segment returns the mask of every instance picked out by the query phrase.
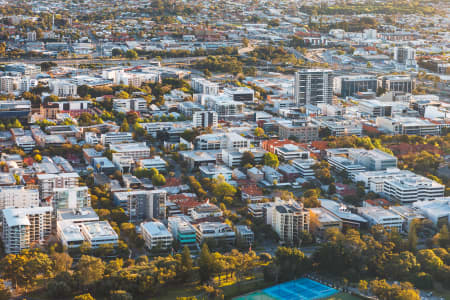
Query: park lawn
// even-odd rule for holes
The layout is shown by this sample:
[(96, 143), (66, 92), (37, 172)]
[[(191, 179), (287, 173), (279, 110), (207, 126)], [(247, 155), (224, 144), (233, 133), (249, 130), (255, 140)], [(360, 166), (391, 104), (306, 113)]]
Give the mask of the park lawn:
[(341, 292), (328, 298), (325, 299), (329, 300), (361, 300), (362, 298), (346, 293)]
[(180, 287), (174, 286), (169, 287), (167, 288), (167, 292), (168, 293), (159, 295), (155, 298), (156, 297), (149, 298), (147, 299), (169, 300), (173, 300), (178, 298), (176, 297), (180, 297), (197, 296), (203, 293), (197, 289), (198, 285), (198, 282), (191, 285), (184, 285), (186, 286), (181, 285)]

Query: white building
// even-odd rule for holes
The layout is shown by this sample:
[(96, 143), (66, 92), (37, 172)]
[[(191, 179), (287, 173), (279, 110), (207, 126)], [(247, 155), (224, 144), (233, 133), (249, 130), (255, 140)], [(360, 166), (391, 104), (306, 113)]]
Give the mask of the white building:
[(413, 207), (418, 209), (421, 212), (437, 226), (440, 226), (444, 224), (448, 224), (450, 221), (450, 197), (439, 197), (441, 198), (436, 198), (425, 201), (418, 201), (412, 204)]
[(315, 172), (312, 166), (318, 162), (314, 159), (311, 158), (307, 159), (299, 159), (293, 160), (292, 164), (295, 168), (299, 170), (301, 177), (306, 178), (314, 178), (315, 176)]
[(385, 209), (381, 207), (358, 207), (358, 213), (368, 221), (370, 226), (378, 225), (382, 225), (388, 232), (394, 230), (400, 232), (403, 226), (403, 221), (402, 217), (395, 213), (389, 210)]
[(172, 246), (173, 240), (173, 236), (164, 225), (160, 222), (145, 222), (140, 225), (145, 244), (148, 249), (158, 248), (161, 249), (168, 249)]
[(113, 196), (115, 205), (119, 206), (124, 209), (125, 212), (129, 218), (130, 222), (134, 223), (138, 223), (147, 219), (158, 218), (165, 218), (165, 205), (167, 198), (167, 192), (164, 190), (131, 190), (133, 191), (119, 192), (114, 192)]
[(310, 215), (309, 210), (303, 208), (302, 204), (295, 201), (288, 201), (277, 200), (276, 204), (267, 210), (271, 210), (271, 214), (272, 218), (271, 225), (274, 230), (279, 236), (281, 242), (289, 244), (293, 244), (298, 242), (303, 231), (309, 232), (309, 217)]
[(102, 134), (100, 139), (102, 144), (104, 145), (115, 144), (125, 143), (129, 143), (134, 142), (133, 137), (131, 132), (107, 132), (109, 133)]
[(143, 98), (134, 98), (130, 99), (113, 99), (113, 110), (116, 111), (126, 113), (131, 111), (140, 112), (146, 112), (147, 110), (147, 102), (148, 101)]
[(35, 189), (27, 189), (23, 186), (5, 186), (0, 188), (0, 209), (11, 208), (22, 208), (39, 207), (39, 191)]
[(213, 217), (221, 217), (223, 214), (222, 210), (215, 205), (208, 202), (205, 203), (191, 209), (190, 214), (193, 220), (204, 219), (202, 218)]
[(55, 210), (63, 208), (82, 208), (91, 206), (90, 195), (87, 187), (83, 186), (81, 187), (59, 188), (55, 188), (53, 196), (51, 201), (52, 205)]
[(79, 186), (79, 175), (76, 173), (62, 173), (58, 174), (37, 174), (36, 176), (38, 180), (40, 199), (45, 199), (50, 196), (53, 196), (54, 189), (59, 188), (74, 188)]
[(9, 208), (2, 210), (2, 214), (3, 218), (2, 222), (3, 226), (2, 238), (4, 247), (6, 253), (18, 254), (23, 250), (31, 247), (35, 243), (44, 243), (51, 233), (51, 225), (52, 207), (36, 207), (32, 208)]
[(355, 182), (362, 181), (369, 190), (376, 193), (380, 193), (391, 200), (403, 203), (411, 203), (420, 200), (426, 200), (444, 196), (445, 187), (437, 182), (407, 170), (400, 170), (396, 168), (390, 168), (382, 171), (374, 171), (360, 172), (355, 175), (354, 180)]
[(236, 239), (236, 235), (232, 228), (228, 224), (219, 222), (204, 222), (195, 226), (196, 231), (197, 235), (197, 241), (200, 245), (205, 239), (209, 239), (230, 244), (234, 244)]
[(146, 169), (150, 169), (149, 170), (153, 168), (157, 169), (159, 171), (165, 171), (168, 164), (166, 161), (159, 156), (154, 156), (153, 158), (143, 159), (142, 159), (138, 161), (138, 165), (142, 168)]
[(294, 95), (297, 106), (304, 106), (309, 104), (314, 105), (321, 103), (332, 103), (333, 87), (333, 70), (317, 69), (305, 69), (299, 71), (295, 73), (295, 78)]
[(151, 157), (150, 156), (150, 148), (147, 146), (145, 142), (141, 142), (143, 143), (134, 143), (114, 144), (110, 144), (109, 149), (110, 147), (110, 150), (114, 151), (116, 155), (130, 156), (131, 157), (136, 161), (140, 159), (147, 158)]
[(219, 93), (219, 85), (216, 83), (210, 81), (203, 78), (192, 78), (191, 81), (191, 86), (195, 93), (213, 95), (218, 95)]
[(432, 135), (440, 135), (440, 125), (430, 122), (430, 121), (413, 117), (377, 117), (376, 122), (377, 127), (381, 130), (391, 134), (398, 135), (417, 135), (421, 136)]
[(193, 113), (193, 127), (205, 127), (203, 128), (210, 127), (216, 127), (218, 124), (218, 116), (217, 112), (213, 111), (197, 111)]
[(236, 150), (250, 148), (250, 140), (236, 133), (232, 132), (231, 133), (215, 134), (204, 134), (196, 137), (195, 141), (195, 145), (196, 149), (201, 150), (217, 150), (221, 149)]
[(65, 80), (53, 80), (49, 81), (49, 86), (51, 94), (55, 95), (59, 97), (73, 97), (77, 96), (77, 85)]
[(97, 248), (101, 245), (106, 244), (111, 244), (115, 246), (118, 244), (118, 235), (115, 231), (107, 221), (99, 221), (95, 222), (83, 223), (80, 226), (82, 233), (86, 241), (90, 244), (92, 248)]

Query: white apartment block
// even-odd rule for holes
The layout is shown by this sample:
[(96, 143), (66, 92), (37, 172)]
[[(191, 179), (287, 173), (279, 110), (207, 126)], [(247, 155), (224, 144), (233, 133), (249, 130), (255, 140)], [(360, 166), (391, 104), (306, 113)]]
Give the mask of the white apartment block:
[(7, 94), (8, 93), (12, 93), (18, 89), (18, 83), (19, 79), (17, 77), (7, 76), (3, 76), (1, 77), (0, 78), (0, 92)]
[(250, 140), (236, 133), (232, 132), (231, 133), (217, 134), (206, 134), (198, 136), (195, 140), (195, 146), (197, 150), (220, 150), (218, 149), (237, 150), (250, 148)]
[(51, 203), (55, 210), (63, 208), (75, 208), (73, 209), (79, 208), (90, 207), (91, 204), (89, 191), (87, 186), (83, 186), (81, 187), (59, 188), (55, 188)]
[(378, 225), (382, 225), (387, 231), (392, 231), (392, 230), (400, 232), (402, 230), (403, 222), (402, 217), (395, 213), (389, 210), (385, 209), (381, 207), (358, 207), (358, 214), (359, 214), (368, 221), (370, 226)]
[(217, 112), (213, 111), (198, 111), (193, 113), (193, 127), (216, 127), (218, 124), (218, 116)]
[(171, 248), (173, 241), (173, 236), (164, 225), (163, 223), (159, 222), (145, 222), (140, 224), (142, 234), (145, 242), (146, 247), (151, 250), (151, 249), (156, 248), (163, 249), (167, 249)]
[(192, 208), (190, 212), (192, 219), (196, 220), (209, 217), (220, 217), (224, 214), (223, 213), (220, 208), (219, 208), (215, 205), (208, 202), (193, 208)]
[(111, 244), (115, 246), (118, 244), (118, 235), (115, 231), (107, 221), (99, 221), (95, 222), (83, 223), (80, 226), (82, 234), (86, 241), (90, 244), (92, 248), (97, 248), (101, 245), (106, 244)]
[(102, 134), (100, 140), (103, 145), (115, 144), (124, 143), (129, 143), (133, 142), (132, 132), (107, 132), (109, 133)]
[(150, 169), (154, 168), (158, 170), (159, 171), (165, 171), (167, 166), (168, 165), (166, 161), (159, 156), (154, 156), (153, 158), (143, 159), (139, 160), (138, 163), (139, 166), (145, 169)]
[(219, 222), (204, 222), (195, 226), (197, 237), (196, 235), (197, 241), (200, 245), (205, 239), (210, 239), (230, 244), (234, 244), (236, 239), (236, 235), (232, 228), (228, 224)]
[(206, 79), (202, 78), (192, 78), (191, 81), (191, 86), (195, 93), (213, 95), (218, 95), (219, 93), (219, 85)]
[(309, 231), (309, 219), (310, 215), (309, 210), (303, 208), (303, 204), (293, 201), (286, 202), (281, 200), (277, 200), (279, 201), (272, 207), (268, 208), (271, 212), (267, 214), (272, 216), (271, 225), (275, 232), (279, 235), (280, 239), (283, 243), (292, 244), (298, 242), (300, 235), (303, 231)]
[(314, 159), (311, 158), (307, 159), (299, 159), (293, 160), (292, 165), (298, 170), (299, 170), (301, 177), (306, 178), (314, 178), (315, 176), (315, 172), (312, 166), (318, 162)]
[(39, 207), (39, 191), (34, 189), (27, 189), (23, 186), (5, 186), (0, 188), (0, 209), (11, 208), (22, 208)]
[(139, 112), (143, 112), (147, 111), (147, 101), (143, 98), (134, 98), (130, 99), (114, 99), (113, 102), (113, 110), (116, 111), (126, 113), (132, 111)]
[(43, 200), (54, 195), (54, 189), (59, 188), (74, 188), (79, 186), (79, 175), (76, 173), (62, 173), (58, 174), (37, 174), (38, 183), (39, 187), (40, 199)]
[(77, 85), (65, 80), (53, 80), (49, 82), (50, 93), (59, 97), (75, 97), (77, 94)]
[(19, 254), (22, 250), (30, 248), (34, 243), (42, 243), (50, 236), (52, 227), (51, 223), (52, 211), (53, 211), (52, 207), (36, 207), (32, 208), (9, 208), (2, 210), (3, 219), (2, 220), (3, 227), (2, 238), (6, 254), (7, 253)]
[(122, 207), (129, 218), (130, 222), (137, 223), (141, 222), (147, 219), (158, 218), (164, 219), (166, 209), (165, 205), (167, 198), (167, 192), (164, 190), (131, 190), (133, 191), (119, 192), (115, 192), (113, 195), (114, 201), (116, 205)]
[(135, 161), (141, 159), (150, 157), (150, 148), (146, 145), (145, 141), (141, 143), (136, 143), (114, 144), (110, 144), (109, 148), (111, 149), (109, 150), (115, 151), (117, 155), (129, 156), (130, 157), (134, 159)]

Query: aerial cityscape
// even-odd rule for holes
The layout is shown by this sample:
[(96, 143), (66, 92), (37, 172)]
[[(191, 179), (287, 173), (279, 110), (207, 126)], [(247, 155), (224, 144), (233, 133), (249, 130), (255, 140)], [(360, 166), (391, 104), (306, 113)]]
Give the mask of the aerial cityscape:
[(399, 0), (239, 0), (0, 0), (0, 300), (147, 300), (151, 299), (174, 300), (226, 299), (243, 300), (375, 300), (450, 300), (450, 0), (413, 1)]

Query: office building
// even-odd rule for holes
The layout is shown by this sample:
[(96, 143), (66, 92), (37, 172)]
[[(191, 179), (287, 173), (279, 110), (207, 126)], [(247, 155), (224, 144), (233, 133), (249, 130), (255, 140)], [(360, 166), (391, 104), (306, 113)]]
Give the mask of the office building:
[(415, 117), (377, 117), (376, 124), (379, 130), (393, 135), (417, 135), (421, 136), (432, 135), (440, 135), (440, 125), (429, 121), (424, 119), (420, 119)]
[(318, 69), (305, 69), (299, 71), (295, 73), (294, 95), (297, 106), (314, 105), (321, 103), (325, 103), (332, 104), (333, 79), (332, 70)]
[(450, 197), (439, 197), (437, 198), (433, 198), (427, 201), (417, 201), (411, 205), (422, 213), (429, 219), (433, 222), (433, 224), (439, 228), (443, 225), (448, 225), (450, 221)]
[(140, 167), (145, 169), (149, 169), (149, 170), (153, 168), (157, 169), (159, 171), (165, 171), (167, 167), (168, 163), (163, 159), (159, 156), (154, 156), (153, 158), (143, 159), (139, 160), (137, 163)]
[(408, 47), (395, 47), (394, 50), (394, 60), (398, 62), (399, 63), (409, 65), (415, 65), (416, 54), (416, 50), (414, 48)]
[(325, 199), (320, 199), (321, 207), (325, 209), (333, 215), (341, 219), (343, 224), (343, 228), (356, 228), (365, 227), (367, 223), (367, 220), (358, 215), (353, 213), (342, 203), (333, 200)]
[(250, 140), (234, 132), (218, 134), (205, 134), (195, 137), (195, 149), (200, 150), (217, 150), (221, 149), (234, 150), (245, 149), (250, 148)]
[(235, 88), (225, 88), (224, 91), (224, 95), (230, 97), (233, 101), (240, 102), (250, 103), (254, 102), (254, 90), (246, 87), (237, 87)]
[(23, 186), (5, 186), (0, 188), (0, 209), (11, 208), (22, 208), (39, 207), (39, 191), (35, 189), (27, 189)]
[(292, 165), (294, 167), (300, 172), (300, 176), (304, 178), (315, 178), (315, 170), (311, 167), (317, 163), (318, 162), (314, 159), (310, 158), (306, 159), (297, 159), (293, 160)]
[(248, 226), (244, 225), (236, 225), (235, 228), (237, 238), (240, 243), (250, 246), (254, 244), (254, 234), (253, 232)]
[(3, 228), (2, 237), (4, 248), (6, 253), (19, 254), (22, 250), (30, 248), (34, 244), (41, 244), (50, 236), (52, 227), (51, 222), (51, 218), (53, 209), (50, 207), (35, 207), (33, 208), (9, 208), (2, 210), (2, 220)]
[(172, 235), (164, 225), (163, 223), (159, 222), (144, 222), (140, 225), (143, 238), (144, 239), (146, 248), (150, 250), (156, 248), (159, 250), (163, 250), (168, 249), (172, 247), (173, 239)]
[(167, 196), (167, 192), (164, 190), (132, 190), (134, 191), (118, 192), (113, 192), (113, 198), (116, 205), (122, 207), (129, 218), (129, 221), (136, 224), (145, 220), (155, 218), (165, 218), (165, 212), (166, 210), (165, 205)]
[(109, 145), (110, 150), (115, 152), (116, 155), (124, 156), (128, 156), (132, 158), (136, 161), (143, 158), (149, 158), (150, 156), (150, 148), (146, 145), (145, 141), (141, 143), (132, 143), (114, 144), (110, 144), (110, 147)]
[(367, 220), (370, 226), (379, 225), (383, 226), (387, 231), (396, 231), (401, 232), (403, 225), (403, 219), (397, 214), (389, 210), (376, 206), (378, 207), (357, 207), (358, 212), (361, 216)]
[(315, 233), (316, 234), (324, 234), (327, 230), (331, 228), (335, 228), (339, 230), (340, 231), (343, 227), (343, 223), (341, 219), (330, 212), (324, 208), (320, 207), (316, 207), (318, 208), (312, 208), (310, 209), (310, 213), (316, 217), (317, 222), (314, 224), (311, 223), (311, 231)]
[(415, 88), (415, 83), (416, 85), (415, 79), (408, 75), (389, 75), (381, 77), (379, 80), (381, 84), (378, 84), (387, 91), (403, 92), (408, 93), (412, 93), (412, 92)]
[(124, 143), (130, 143), (134, 141), (132, 135), (132, 133), (128, 132), (107, 132), (109, 133), (102, 134), (100, 140), (103, 145), (117, 144)]
[(193, 122), (193, 127), (216, 127), (218, 124), (218, 116), (217, 112), (213, 111), (197, 111), (193, 113), (193, 119), (192, 124)]
[(348, 151), (348, 158), (356, 163), (361, 165), (365, 167), (369, 171), (374, 171), (385, 170), (389, 168), (397, 168), (397, 158), (394, 156), (381, 150), (377, 149), (370, 150), (349, 148)]
[(369, 100), (367, 101), (360, 101), (358, 107), (359, 111), (363, 113), (365, 113), (372, 117), (383, 117), (388, 116), (388, 117), (392, 116), (392, 104), (388, 102), (384, 102), (376, 100)]
[(17, 119), (28, 122), (28, 121), (31, 116), (31, 102), (28, 100), (24, 100), (10, 101), (6, 100), (0, 102), (0, 119), (3, 120)]
[(352, 76), (340, 76), (334, 78), (334, 93), (344, 98), (350, 96), (355, 96), (359, 92), (367, 92), (369, 91), (376, 92), (377, 88), (377, 77), (374, 75), (356, 75)]

